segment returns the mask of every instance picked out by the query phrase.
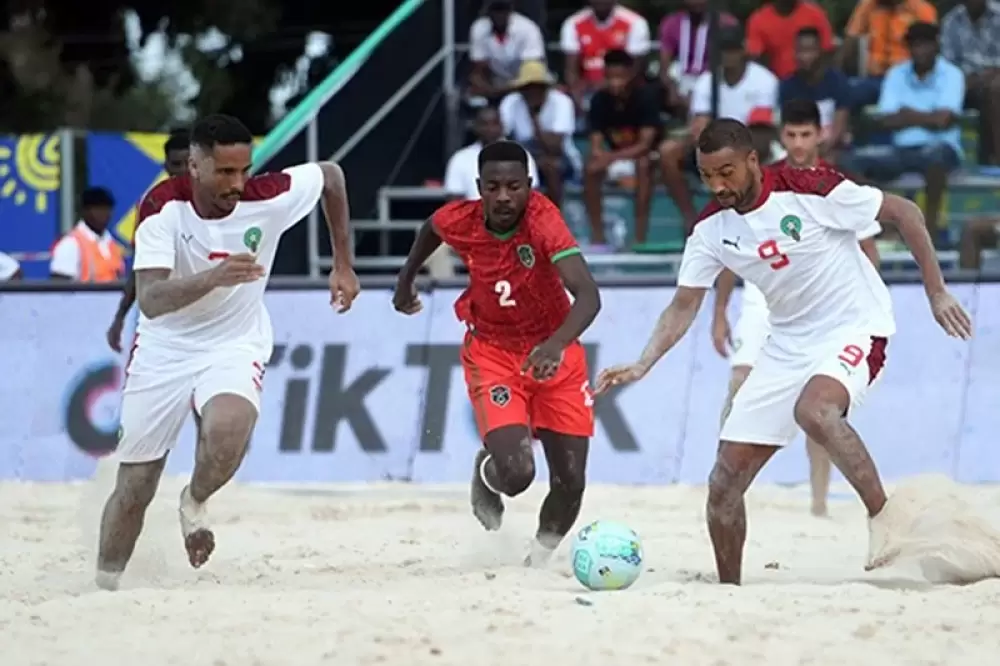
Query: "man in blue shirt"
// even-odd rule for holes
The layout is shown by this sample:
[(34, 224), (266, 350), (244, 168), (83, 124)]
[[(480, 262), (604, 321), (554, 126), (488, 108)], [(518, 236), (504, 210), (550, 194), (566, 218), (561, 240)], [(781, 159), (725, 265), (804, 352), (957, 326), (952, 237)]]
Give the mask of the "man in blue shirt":
[(842, 144), (847, 131), (850, 109), (850, 86), (847, 78), (844, 74), (829, 67), (824, 61), (819, 31), (813, 27), (805, 27), (797, 33), (795, 52), (797, 71), (780, 83), (779, 96), (781, 106), (792, 100), (803, 100), (815, 103), (819, 107), (821, 124), (821, 151), (827, 154)]
[(892, 67), (884, 78), (878, 105), (878, 122), (886, 129), (892, 131), (892, 146), (866, 148), (853, 155), (847, 168), (879, 182), (891, 181), (904, 174), (913, 173), (923, 175), (926, 182), (926, 222), (933, 238), (938, 236), (938, 217), (949, 174), (960, 166), (962, 158), (961, 133), (959, 122), (963, 108), (965, 85), (962, 71), (939, 55), (937, 26), (927, 23), (913, 23), (907, 32), (906, 40), (912, 59)]

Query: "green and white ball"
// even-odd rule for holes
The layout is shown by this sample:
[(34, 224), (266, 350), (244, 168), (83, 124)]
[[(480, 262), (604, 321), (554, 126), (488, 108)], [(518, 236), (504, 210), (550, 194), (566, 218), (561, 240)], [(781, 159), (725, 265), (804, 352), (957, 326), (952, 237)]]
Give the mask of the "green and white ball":
[(591, 590), (598, 591), (620, 590), (628, 588), (637, 580), (642, 570), (643, 554), (640, 539), (632, 529), (620, 523), (609, 521), (596, 521), (579, 530), (572, 544), (572, 563), (575, 576), (582, 585)]

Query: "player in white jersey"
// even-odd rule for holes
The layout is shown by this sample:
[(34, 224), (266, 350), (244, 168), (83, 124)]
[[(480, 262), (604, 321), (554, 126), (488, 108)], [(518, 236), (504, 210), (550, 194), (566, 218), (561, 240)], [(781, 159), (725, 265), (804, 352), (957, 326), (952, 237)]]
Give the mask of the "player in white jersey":
[(920, 267), (934, 317), (949, 335), (965, 339), (971, 335), (971, 319), (946, 288), (920, 209), (914, 203), (872, 187), (860, 186), (829, 169), (762, 169), (746, 126), (729, 118), (711, 122), (699, 137), (697, 157), (702, 178), (716, 198), (702, 215), (686, 245), (673, 300), (661, 316), (649, 342), (637, 363), (607, 369), (598, 376), (597, 392), (639, 380), (689, 329), (707, 292), (725, 267), (763, 291), (770, 310), (771, 334), (762, 347), (754, 369), (738, 393), (722, 429), (716, 462), (710, 476), (706, 515), (720, 582), (739, 584), (742, 578), (742, 556), (746, 533), (744, 493), (767, 461), (801, 429), (826, 450), (867, 508), (873, 535), (887, 500), (878, 472), (863, 442), (847, 422), (848, 409), (860, 402), (884, 362), (887, 339), (895, 330), (889, 291), (858, 245), (857, 234), (876, 219), (897, 225)]
[[(730, 330), (727, 315), (728, 304), (736, 282), (734, 274), (726, 268), (717, 280), (712, 329), (713, 344), (720, 355), (729, 359), (731, 367), (730, 383), (721, 419), (723, 423), (730, 412), (733, 398), (748, 376), (765, 341), (770, 333), (769, 314), (764, 294), (751, 283), (744, 283), (741, 312), (735, 326)], [(786, 158), (771, 166), (775, 168), (835, 168), (820, 158), (821, 122), (820, 112), (816, 103), (808, 100), (790, 100), (781, 106), (781, 142), (787, 153)], [(812, 514), (819, 516), (826, 516), (831, 472), (831, 464), (829, 458), (820, 446), (807, 437), (806, 446), (810, 469), (810, 482), (812, 494)], [(858, 233), (860, 247), (875, 267), (879, 268), (879, 254), (874, 238), (882, 228), (874, 219), (871, 225)]]
[(117, 455), (120, 463), (116, 485), (103, 511), (96, 582), (103, 588), (115, 589), (131, 555), (142, 526), (144, 512), (154, 496), (166, 459), (192, 406), (197, 416), (198, 438), (195, 465), (190, 481), (181, 493), (179, 512), (185, 547), (192, 567), (204, 565), (214, 548), (214, 536), (206, 521), (204, 502), (232, 478), (242, 460), (259, 411), (264, 367), (272, 352), (272, 327), (262, 299), (281, 236), (322, 201), (330, 229), (336, 266), (330, 276), (331, 300), (343, 313), (360, 291), (351, 263), (347, 197), (342, 169), (331, 163), (305, 164), (276, 173), (250, 177), (252, 134), (235, 118), (218, 115), (200, 120), (192, 129), (189, 175), (169, 179), (152, 189), (141, 202), (134, 268), (140, 315), (137, 336), (126, 372)]

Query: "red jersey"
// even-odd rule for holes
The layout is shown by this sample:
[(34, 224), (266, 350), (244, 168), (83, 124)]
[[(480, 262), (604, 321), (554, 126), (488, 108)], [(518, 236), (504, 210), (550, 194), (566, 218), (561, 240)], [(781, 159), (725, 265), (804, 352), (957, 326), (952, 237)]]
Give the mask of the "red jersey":
[(581, 10), (568, 17), (561, 28), (561, 47), (564, 52), (579, 55), (582, 79), (590, 84), (599, 84), (603, 82), (604, 74), (604, 56), (610, 50), (624, 50), (636, 57), (645, 56), (649, 49), (650, 32), (648, 23), (640, 14), (619, 5), (604, 22), (598, 20), (591, 8)]
[(797, 167), (789, 163), (786, 157), (767, 166), (774, 169), (790, 168), (794, 169), (799, 168), (825, 169), (834, 171), (853, 181), (860, 182), (859, 179), (835, 165), (821, 158), (817, 158), (815, 165), (811, 167)]
[(541, 193), (531, 192), (523, 219), (516, 228), (501, 237), (486, 228), (482, 201), (455, 201), (440, 207), (432, 217), (432, 223), (441, 239), (459, 255), (469, 272), (469, 285), (455, 304), (456, 315), (483, 341), (511, 351), (526, 352), (550, 337), (565, 321), (572, 305), (554, 262), (581, 251), (556, 206)]

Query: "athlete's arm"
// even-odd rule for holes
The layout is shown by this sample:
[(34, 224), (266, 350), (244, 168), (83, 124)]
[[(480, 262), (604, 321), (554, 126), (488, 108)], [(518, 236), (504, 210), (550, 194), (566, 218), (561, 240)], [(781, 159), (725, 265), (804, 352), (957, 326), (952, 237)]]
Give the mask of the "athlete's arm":
[(714, 314), (715, 318), (724, 317), (726, 316), (729, 303), (736, 284), (736, 275), (728, 269), (724, 269), (717, 279), (715, 290)]
[(638, 364), (644, 373), (648, 372), (658, 360), (680, 341), (691, 327), (708, 289), (678, 286), (671, 302), (659, 318), (649, 341), (641, 354)]
[(909, 247), (920, 270), (925, 287), (929, 294), (946, 291), (945, 283), (938, 259), (921, 210), (914, 202), (890, 193), (884, 193), (882, 203), (876, 219), (882, 222), (888, 222), (896, 226), (905, 243)]
[(162, 268), (134, 270), (137, 298), (141, 312), (149, 319), (154, 319), (165, 314), (176, 311), (192, 304), (208, 294), (215, 286), (211, 278), (211, 271), (205, 271), (186, 278), (169, 279), (172, 269)]
[(432, 254), (441, 245), (442, 240), (434, 226), (432, 219), (428, 219), (419, 230), (398, 278), (400, 284), (412, 284), (420, 270)]
[(351, 269), (353, 264), (352, 255), (352, 246), (349, 227), (350, 212), (346, 186), (346, 180), (342, 169), (338, 164), (331, 162), (321, 162), (317, 164), (323, 172), (323, 186), (321, 202), (329, 231), (334, 262), (334, 270), (343, 269)]
[(115, 320), (123, 320), (136, 299), (136, 281), (133, 270), (128, 276), (123, 287), (123, 291), (115, 316)]
[(574, 301), (564, 322), (549, 339), (564, 348), (579, 338), (595, 319), (601, 308), (601, 300), (598, 286), (581, 254), (568, 254), (556, 260), (555, 265), (566, 288), (573, 295)]

